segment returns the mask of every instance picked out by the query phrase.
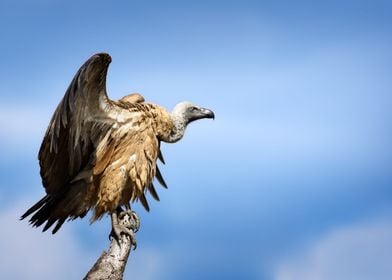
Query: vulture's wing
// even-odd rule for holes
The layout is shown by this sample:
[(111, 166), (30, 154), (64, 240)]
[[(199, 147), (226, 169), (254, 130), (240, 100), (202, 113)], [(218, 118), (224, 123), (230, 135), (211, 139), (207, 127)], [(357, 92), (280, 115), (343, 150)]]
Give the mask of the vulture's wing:
[(58, 106), (51, 120), (39, 152), (39, 160), (43, 184), (47, 193), (54, 195), (63, 192), (66, 187), (85, 166), (93, 162), (92, 153), (99, 140), (112, 126), (116, 122), (115, 115), (115, 106), (109, 99), (106, 92), (106, 75), (111, 59), (109, 55), (103, 53), (92, 56), (79, 70), (73, 79), (62, 100)]
[(80, 68), (73, 79), (62, 100), (58, 106), (51, 120), (40, 148), (39, 155), (40, 172), (47, 195), (34, 205), (22, 215), (22, 219), (34, 213), (30, 220), (31, 225), (38, 227), (46, 222), (43, 232), (56, 223), (52, 233), (55, 233), (61, 226), (67, 218), (72, 219), (85, 216), (91, 206), (90, 190), (93, 185), (92, 181), (91, 170), (95, 163), (95, 150), (101, 139), (109, 134), (111, 128), (117, 124), (121, 109), (108, 99), (106, 91), (106, 75), (111, 59), (108, 54), (101, 53), (93, 56)]

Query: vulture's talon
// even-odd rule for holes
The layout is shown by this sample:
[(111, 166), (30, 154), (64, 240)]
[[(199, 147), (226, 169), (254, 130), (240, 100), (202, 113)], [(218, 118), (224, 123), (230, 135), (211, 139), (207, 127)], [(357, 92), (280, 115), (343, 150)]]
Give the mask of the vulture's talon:
[(137, 248), (136, 236), (133, 230), (130, 230), (127, 226), (120, 224), (116, 224), (118, 225), (113, 226), (112, 231), (110, 235), (110, 237), (114, 238), (117, 242), (120, 247), (121, 247), (121, 235), (123, 234), (129, 237), (134, 250)]
[(135, 211), (131, 211), (131, 220), (133, 225), (132, 226), (133, 231), (136, 233), (140, 228), (140, 219)]
[(122, 211), (122, 212), (118, 214), (118, 219), (122, 221), (123, 221), (124, 224), (127, 224), (128, 228), (132, 229), (134, 233), (138, 232), (138, 231), (140, 227), (140, 219), (135, 211), (133, 211), (129, 209), (129, 210)]

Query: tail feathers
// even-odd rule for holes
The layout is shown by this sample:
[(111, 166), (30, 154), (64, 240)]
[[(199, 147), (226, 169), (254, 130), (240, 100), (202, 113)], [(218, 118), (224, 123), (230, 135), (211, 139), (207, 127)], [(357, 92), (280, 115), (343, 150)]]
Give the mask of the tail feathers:
[[(34, 213), (34, 215), (30, 218), (29, 223), (34, 227), (38, 227), (46, 222), (46, 223), (43, 229), (44, 232), (48, 230), (59, 218), (52, 215), (58, 203), (59, 198), (57, 200), (55, 196), (47, 195), (44, 197), (29, 209), (21, 216), (21, 220), (24, 219)], [(59, 226), (56, 231), (52, 231), (53, 235), (59, 228)]]
[(61, 227), (66, 220), (67, 219), (66, 217), (64, 218), (64, 217), (57, 220), (53, 220), (53, 222), (51, 220), (50, 222), (48, 221), (43, 230), (44, 231), (50, 228), (53, 224), (55, 222), (57, 221), (57, 223), (52, 231), (52, 234), (55, 234)]
[(47, 194), (45, 197), (44, 197), (29, 209), (21, 216), (20, 220), (22, 220), (24, 219), (39, 209), (48, 201), (49, 197)]
[(85, 194), (87, 194), (83, 191), (88, 189), (79, 184), (75, 184), (68, 189), (66, 193), (54, 195), (49, 194), (44, 197), (29, 209), (21, 216), (21, 220), (33, 214), (29, 221), (30, 224), (34, 227), (39, 227), (44, 224), (43, 232), (45, 232), (55, 224), (51, 234), (56, 233), (67, 219), (75, 219), (79, 217), (84, 217), (87, 213), (90, 207), (87, 204), (85, 200)]

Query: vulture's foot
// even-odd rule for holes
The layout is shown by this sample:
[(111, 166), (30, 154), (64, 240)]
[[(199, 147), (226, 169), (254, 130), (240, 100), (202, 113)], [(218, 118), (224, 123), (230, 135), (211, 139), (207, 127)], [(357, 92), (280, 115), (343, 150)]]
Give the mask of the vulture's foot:
[(124, 234), (128, 236), (129, 236), (131, 243), (135, 250), (137, 246), (135, 231), (135, 227), (132, 215), (126, 211), (126, 213), (122, 212), (118, 215), (116, 211), (111, 214), (112, 222), (112, 230), (110, 236), (114, 238), (115, 238), (119, 245), (120, 247), (121, 245), (120, 241), (121, 239), (121, 235)]
[[(121, 220), (125, 218), (130, 220), (126, 221), (129, 223), (129, 227), (131, 228), (134, 233), (138, 232), (138, 231), (140, 227), (140, 219), (135, 211), (128, 209), (129, 210), (122, 211), (118, 216), (118, 218)], [(128, 218), (125, 217), (129, 216), (128, 217)]]

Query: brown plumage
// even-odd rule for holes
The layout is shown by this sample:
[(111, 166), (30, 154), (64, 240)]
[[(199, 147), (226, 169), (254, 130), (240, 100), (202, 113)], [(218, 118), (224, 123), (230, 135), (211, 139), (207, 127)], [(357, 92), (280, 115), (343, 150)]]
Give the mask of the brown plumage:
[(130, 202), (140, 201), (146, 210), (150, 210), (146, 197), (147, 190), (155, 200), (160, 200), (153, 184), (154, 176), (163, 187), (167, 187), (156, 164), (158, 157), (164, 163), (160, 148), (160, 141), (173, 143), (181, 139), (188, 123), (198, 119), (214, 117), (213, 112), (186, 102), (179, 103), (171, 113), (157, 105), (145, 102), (141, 94), (132, 94), (115, 101), (109, 99), (106, 90), (106, 75), (111, 59), (108, 54), (101, 53), (93, 56), (79, 69), (56, 110), (50, 122), (39, 152), (40, 172), (46, 195), (23, 215), (22, 219), (32, 214), (30, 223), (37, 227), (45, 223), (44, 232), (54, 224), (53, 234), (57, 231), (66, 220), (85, 216), (90, 209), (94, 211), (91, 221), (99, 219), (106, 213), (113, 213), (119, 206), (126, 205)]

